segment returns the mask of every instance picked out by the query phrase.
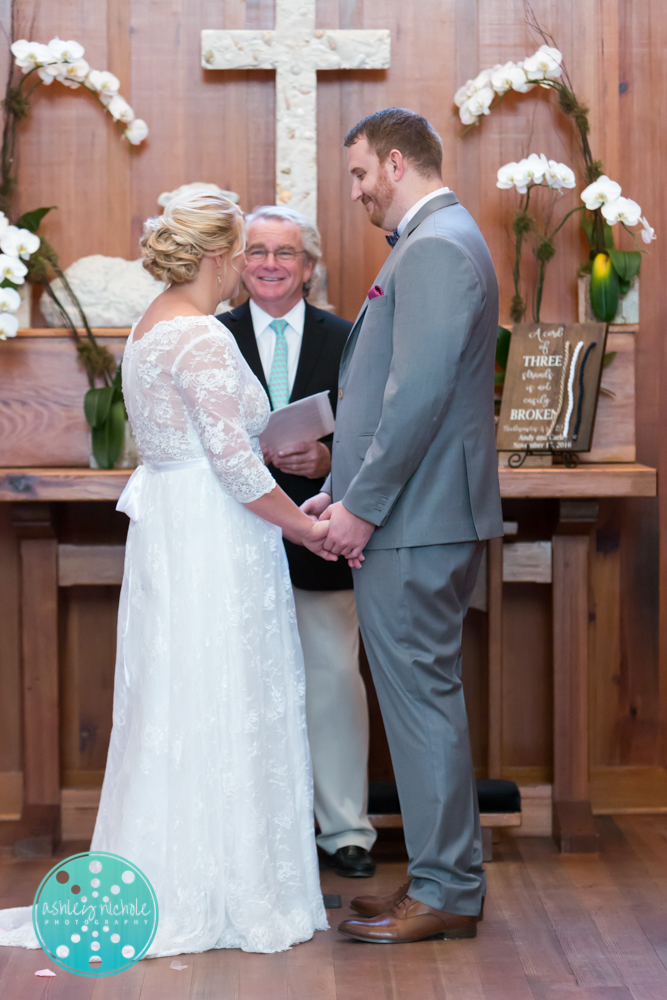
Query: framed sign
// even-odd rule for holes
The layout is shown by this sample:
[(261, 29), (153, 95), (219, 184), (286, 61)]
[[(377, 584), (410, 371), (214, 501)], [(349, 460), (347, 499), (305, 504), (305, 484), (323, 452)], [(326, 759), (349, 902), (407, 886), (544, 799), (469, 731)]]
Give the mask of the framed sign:
[(607, 324), (590, 322), (582, 324), (515, 324), (512, 331), (497, 433), (497, 448), (504, 451), (555, 452), (584, 452), (590, 450), (607, 334)]

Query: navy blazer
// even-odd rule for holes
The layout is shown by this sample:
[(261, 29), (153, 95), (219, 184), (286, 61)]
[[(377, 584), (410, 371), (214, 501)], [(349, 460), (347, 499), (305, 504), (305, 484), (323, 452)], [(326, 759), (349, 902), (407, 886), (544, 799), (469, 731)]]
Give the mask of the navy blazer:
[[(335, 415), (338, 396), (338, 375), (341, 357), (352, 323), (306, 303), (303, 337), (294, 384), (290, 398), (290, 402), (327, 390)], [(342, 557), (336, 562), (326, 562), (302, 546), (285, 541), (293, 586), (307, 590), (336, 590), (351, 589), (353, 585), (351, 571)], [(216, 317), (234, 336), (246, 361), (268, 394), (268, 388), (257, 345), (249, 303), (247, 302), (237, 308)], [(325, 479), (311, 479), (282, 472), (271, 465), (269, 469), (282, 489), (299, 505), (319, 491)], [(331, 450), (332, 436), (323, 440)]]

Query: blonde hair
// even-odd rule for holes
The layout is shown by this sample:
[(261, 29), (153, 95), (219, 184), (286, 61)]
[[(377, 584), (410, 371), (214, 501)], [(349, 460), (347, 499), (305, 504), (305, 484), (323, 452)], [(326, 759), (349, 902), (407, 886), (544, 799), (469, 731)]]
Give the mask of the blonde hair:
[(196, 190), (175, 197), (167, 205), (162, 216), (147, 219), (140, 242), (144, 267), (155, 279), (175, 284), (192, 281), (198, 273), (203, 257), (218, 255), (231, 259), (243, 253), (245, 246), (245, 230), (242, 211), (225, 197), (215, 192)]

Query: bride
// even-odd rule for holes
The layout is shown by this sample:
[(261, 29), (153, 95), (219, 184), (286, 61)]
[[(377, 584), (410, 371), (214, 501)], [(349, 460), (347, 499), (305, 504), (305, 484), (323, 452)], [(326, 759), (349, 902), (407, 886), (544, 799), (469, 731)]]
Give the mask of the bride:
[[(328, 927), (320, 889), (313, 825), (312, 788), (304, 709), (304, 675), (291, 587), (280, 533), (329, 559), (322, 547), (328, 523), (310, 521), (279, 488), (262, 461), (258, 438), (270, 415), (267, 397), (238, 350), (233, 336), (211, 315), (219, 301), (235, 296), (243, 257), (244, 230), (241, 212), (221, 195), (199, 191), (171, 200), (162, 217), (147, 220), (141, 242), (146, 270), (169, 285), (132, 329), (123, 358), (123, 392), (143, 464), (135, 471), (118, 505), (131, 517), (120, 603), (112, 733), (92, 850), (116, 853), (135, 863), (151, 881), (159, 901), (159, 927), (148, 957), (227, 948), (264, 953), (282, 951)], [(1, 943), (37, 947), (27, 908), (0, 914)]]

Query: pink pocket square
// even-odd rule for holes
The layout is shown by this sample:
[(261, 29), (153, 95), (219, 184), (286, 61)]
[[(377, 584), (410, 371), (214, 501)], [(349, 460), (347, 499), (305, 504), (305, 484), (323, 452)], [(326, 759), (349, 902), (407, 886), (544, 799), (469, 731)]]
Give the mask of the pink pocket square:
[(379, 285), (375, 285), (369, 290), (368, 295), (368, 299), (371, 300), (376, 297), (384, 295), (383, 289)]

